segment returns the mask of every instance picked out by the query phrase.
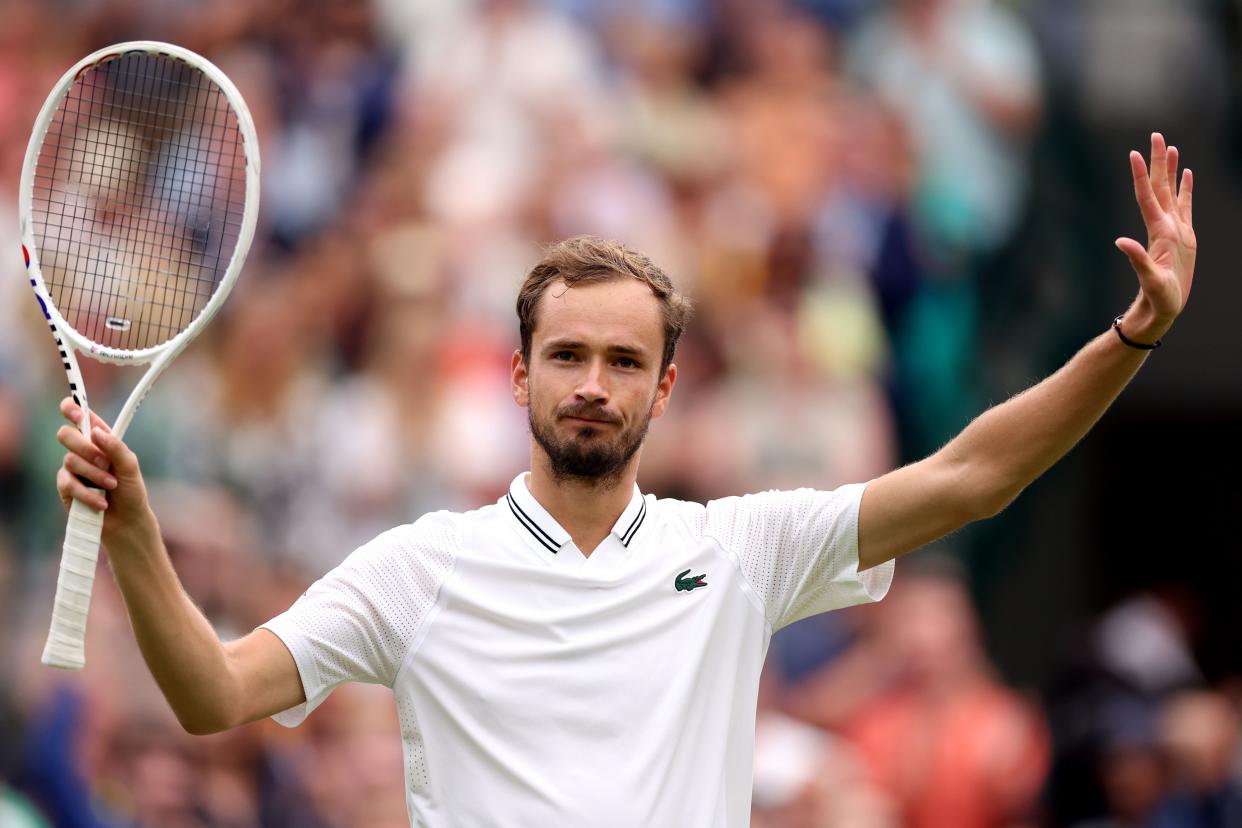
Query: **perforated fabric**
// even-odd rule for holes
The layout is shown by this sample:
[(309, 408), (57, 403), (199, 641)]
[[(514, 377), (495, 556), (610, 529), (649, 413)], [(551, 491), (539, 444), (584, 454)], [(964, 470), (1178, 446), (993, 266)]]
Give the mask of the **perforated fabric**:
[(350, 680), (392, 686), (405, 654), (434, 605), (439, 588), (452, 569), (454, 555), (460, 544), (452, 513), (438, 512), (384, 533), (353, 552), (347, 559), (317, 582), (285, 612), (262, 625), (280, 637), (295, 658), (307, 699), (304, 704), (276, 715), (276, 720), (289, 727), (300, 723), (336, 687)]
[(865, 484), (852, 484), (828, 492), (816, 490), (772, 491), (713, 501), (707, 504), (704, 533), (713, 538), (738, 559), (744, 576), (766, 605), (768, 621), (775, 630), (808, 616), (882, 598), (891, 583), (894, 566), (892, 561), (859, 573), (857, 542), (859, 507)]
[(413, 699), (408, 694), (395, 693), (400, 729), (402, 736), (404, 759), (404, 771), (407, 790), (407, 799), (411, 795), (425, 795), (430, 785), (430, 778), (424, 741)]

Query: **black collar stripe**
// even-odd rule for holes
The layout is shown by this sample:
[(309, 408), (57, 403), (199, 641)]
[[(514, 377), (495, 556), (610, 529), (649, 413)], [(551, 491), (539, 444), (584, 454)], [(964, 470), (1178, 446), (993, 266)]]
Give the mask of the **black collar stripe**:
[(550, 536), (536, 525), (516, 503), (511, 494), (507, 494), (506, 498), (515, 517), (531, 534), (537, 541), (554, 554), (558, 553), (559, 549)]
[(511, 493), (507, 495), (511, 505), (520, 515), (531, 528), (540, 535), (548, 542), (555, 546), (560, 547), (556, 539), (540, 527), (537, 522), (533, 519), (518, 505), (516, 500)]
[(644, 498), (639, 513), (630, 527), (623, 536), (622, 542), (624, 546), (627, 546), (643, 523), (645, 519), (646, 511), (646, 504)]
[(640, 509), (627, 529), (622, 534), (623, 540), (627, 538), (641, 519), (645, 508), (645, 498), (640, 503)]

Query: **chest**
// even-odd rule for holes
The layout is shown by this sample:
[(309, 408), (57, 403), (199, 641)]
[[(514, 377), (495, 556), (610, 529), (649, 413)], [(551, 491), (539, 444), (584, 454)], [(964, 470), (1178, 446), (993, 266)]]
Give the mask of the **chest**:
[(576, 573), (505, 559), (463, 560), (457, 573), (444, 585), (439, 609), (408, 668), (423, 696), (442, 700), (436, 705), (458, 716), (482, 720), (494, 728), (537, 731), (552, 726), (592, 730), (598, 738), (630, 724), (655, 706), (688, 704), (716, 676), (732, 681), (743, 662), (761, 664), (767, 637), (762, 615), (743, 591), (737, 566), (708, 544), (696, 547), (665, 547), (628, 561), (592, 568), (594, 557)]

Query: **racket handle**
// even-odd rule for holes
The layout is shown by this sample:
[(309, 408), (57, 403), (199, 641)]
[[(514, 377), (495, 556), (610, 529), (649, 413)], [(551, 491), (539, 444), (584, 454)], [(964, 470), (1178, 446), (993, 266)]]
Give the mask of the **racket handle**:
[(49, 634), (42, 656), (42, 663), (48, 666), (65, 669), (80, 670), (85, 666), (85, 632), (103, 526), (103, 513), (75, 499), (71, 505), (56, 590)]

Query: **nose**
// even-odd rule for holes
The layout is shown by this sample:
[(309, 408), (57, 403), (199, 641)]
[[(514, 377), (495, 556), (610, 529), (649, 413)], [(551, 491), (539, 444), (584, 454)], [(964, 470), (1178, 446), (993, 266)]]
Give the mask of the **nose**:
[(579, 399), (589, 402), (606, 402), (609, 396), (608, 390), (604, 384), (604, 365), (602, 360), (592, 359), (586, 363), (585, 370), (575, 390), (575, 394)]

